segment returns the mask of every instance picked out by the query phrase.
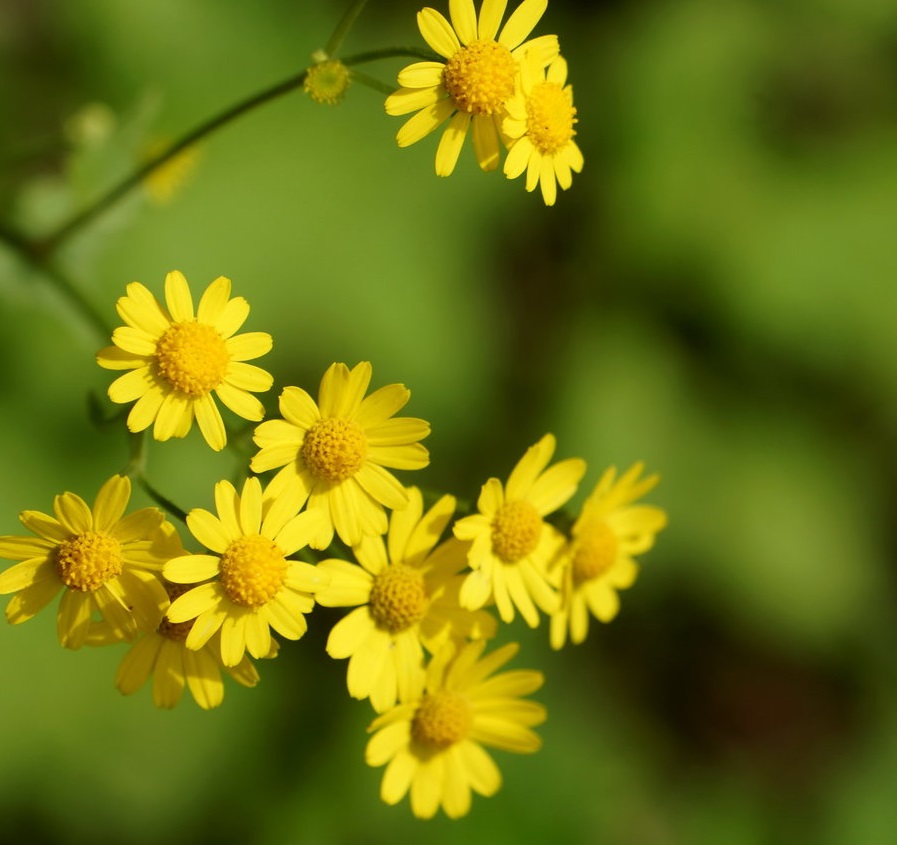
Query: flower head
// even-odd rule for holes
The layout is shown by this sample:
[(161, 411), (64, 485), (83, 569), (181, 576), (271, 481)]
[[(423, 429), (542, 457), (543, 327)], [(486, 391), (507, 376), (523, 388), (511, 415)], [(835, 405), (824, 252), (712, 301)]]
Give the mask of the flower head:
[(517, 608), (531, 627), (536, 627), (539, 619), (537, 607), (547, 614), (557, 610), (557, 596), (547, 581), (547, 566), (564, 545), (564, 536), (543, 519), (567, 502), (574, 493), (585, 470), (585, 462), (577, 458), (565, 459), (546, 469), (554, 453), (556, 442), (553, 435), (547, 434), (536, 444), (529, 448), (510, 475), (505, 487), (497, 478), (490, 478), (482, 488), (478, 503), (479, 513), (461, 519), (454, 526), (455, 537), (472, 543), (467, 556), (472, 570), (465, 580), (459, 596), (462, 606), (472, 609), (482, 607), (493, 596), (501, 619), (507, 623), (513, 620)]
[(468, 130), (472, 128), (474, 150), (480, 167), (487, 171), (496, 169), (499, 163), (501, 122), (507, 103), (514, 94), (519, 59), (527, 50), (547, 64), (558, 54), (557, 36), (546, 36), (526, 41), (547, 7), (547, 0), (524, 0), (498, 32), (507, 4), (506, 0), (483, 0), (478, 17), (472, 0), (449, 0), (450, 22), (434, 8), (424, 8), (418, 13), (417, 20), (421, 34), (430, 47), (446, 61), (417, 62), (403, 69), (398, 76), (399, 90), (386, 99), (386, 112), (392, 116), (418, 112), (399, 129), (397, 140), (400, 147), (410, 146), (451, 119), (440, 141), (436, 156), (436, 174), (445, 177), (452, 173)]
[(91, 509), (78, 495), (68, 492), (54, 498), (54, 517), (31, 509), (20, 514), (21, 523), (36, 536), (0, 536), (0, 556), (21, 562), (0, 573), (0, 594), (16, 593), (6, 606), (6, 619), (15, 625), (33, 617), (62, 590), (57, 617), (57, 631), (60, 644), (76, 650), (86, 643), (94, 611), (100, 615), (120, 639), (132, 640), (140, 630), (154, 630), (168, 606), (168, 597), (156, 574), (169, 558), (184, 552), (176, 533), (158, 508), (144, 508), (124, 516), (132, 488), (127, 477), (113, 476), (101, 488)]
[(357, 607), (333, 627), (327, 643), (328, 653), (335, 658), (349, 658), (348, 685), (350, 694), (359, 699), (368, 698), (379, 713), (395, 705), (397, 697), (408, 698), (415, 671), (423, 664), (424, 648), (433, 653), (450, 638), (482, 638), (494, 635), (495, 619), (485, 611), (466, 611), (458, 605), (458, 595), (463, 577), (458, 573), (467, 566), (466, 547), (454, 538), (436, 545), (454, 513), (455, 501), (451, 495), (442, 496), (424, 515), (422, 495), (417, 488), (409, 488), (409, 503), (405, 508), (393, 511), (387, 538), (368, 535), (353, 551), (361, 566), (337, 559), (324, 561), (318, 566), (330, 575), (330, 584), (316, 595), (319, 603), (326, 606), (353, 606)]
[[(252, 688), (259, 682), (259, 674), (247, 655), (234, 667), (223, 667), (220, 655), (220, 633), (215, 635), (203, 648), (195, 651), (186, 647), (185, 641), (194, 622), (173, 623), (164, 618), (156, 630), (140, 636), (127, 651), (116, 673), (115, 685), (124, 696), (137, 692), (152, 675), (152, 698), (156, 707), (170, 709), (179, 704), (186, 686), (200, 708), (211, 709), (220, 705), (224, 696), (223, 671), (241, 685)], [(120, 641), (108, 627), (100, 623), (94, 625), (88, 638), (88, 645), (108, 645)], [(165, 583), (165, 587), (172, 601), (184, 593), (188, 587)], [(272, 640), (272, 649), (268, 656), (273, 658), (277, 651), (277, 642)]]
[(567, 75), (567, 62), (558, 55), (545, 70), (538, 56), (528, 54), (522, 62), (515, 96), (507, 105), (508, 116), (502, 124), (503, 131), (510, 141), (510, 148), (504, 166), (504, 173), (509, 178), (516, 178), (526, 170), (526, 191), (532, 191), (539, 183), (545, 204), (550, 206), (555, 203), (558, 185), (566, 191), (572, 183), (572, 172), (580, 173), (583, 167), (583, 155), (574, 140), (576, 117), (571, 86), (565, 86)]
[(350, 84), (351, 76), (349, 69), (344, 63), (336, 59), (323, 58), (307, 69), (303, 89), (315, 102), (330, 105), (335, 105), (341, 102)]
[(351, 370), (344, 364), (334, 363), (321, 380), (317, 404), (307, 392), (297, 387), (286, 387), (280, 398), (280, 411), (285, 419), (268, 421), (258, 426), (253, 440), (261, 448), (250, 463), (256, 473), (282, 466), (270, 487), (274, 493), (293, 485), (310, 511), (320, 512), (325, 518), (311, 544), (314, 548), (327, 548), (335, 531), (347, 545), (358, 545), (366, 534), (383, 534), (387, 528), (386, 508), (401, 509), (409, 502), (405, 489), (386, 468), (410, 470), (423, 468), (429, 464), (428, 450), (419, 443), (431, 431), (428, 422), (414, 418), (392, 416), (408, 402), (411, 392), (402, 384), (387, 385), (365, 397), (373, 371), (369, 362), (361, 362)]
[(128, 429), (136, 433), (153, 425), (153, 436), (160, 441), (186, 436), (195, 418), (207, 443), (217, 451), (226, 445), (225, 427), (212, 393), (233, 412), (253, 422), (263, 418), (265, 409), (250, 392), (268, 391), (274, 381), (267, 371), (244, 362), (267, 353), (272, 347), (271, 335), (259, 331), (235, 335), (249, 314), (249, 305), (243, 297), (230, 298), (231, 280), (221, 276), (211, 283), (203, 294), (196, 312), (186, 278), (178, 271), (168, 273), (165, 283), (165, 309), (142, 283), (134, 282), (127, 286), (127, 295), (117, 301), (117, 311), (126, 324), (113, 332), (113, 346), (101, 350), (96, 357), (101, 368), (130, 371), (109, 385), (109, 398), (118, 404), (136, 401), (127, 418)]
[(603, 622), (611, 621), (620, 609), (617, 591), (632, 586), (639, 570), (632, 556), (649, 550), (653, 546), (656, 534), (667, 524), (666, 512), (655, 506), (630, 504), (653, 488), (660, 481), (657, 474), (639, 479), (644, 466), (638, 462), (617, 480), (615, 468), (611, 467), (603, 475), (585, 503), (572, 531), (572, 538), (549, 572), (552, 579), (561, 589), (561, 606), (551, 619), (550, 637), (552, 648), (559, 649), (565, 644), (568, 630), (573, 643), (578, 644), (586, 639), (590, 613)]
[(496, 793), (501, 784), (501, 774), (484, 746), (520, 753), (537, 752), (542, 740), (530, 729), (546, 719), (544, 706), (521, 698), (542, 687), (543, 674), (525, 669), (494, 674), (518, 652), (517, 643), (510, 643), (483, 658), (484, 640), (455, 649), (450, 643), (442, 648), (425, 670), (415, 672), (415, 692), (375, 720), (368, 730), (374, 732), (366, 748), (366, 762), (372, 766), (386, 765), (381, 786), (381, 799), (392, 806), (400, 801), (409, 790), (413, 815), (430, 819), (441, 807), (450, 818), (462, 817), (470, 810), (471, 790), (487, 797)]
[(318, 526), (319, 515), (307, 511), (297, 515), (301, 503), (290, 493), (278, 496), (263, 491), (258, 478), (248, 478), (240, 495), (229, 481), (219, 481), (215, 487), (216, 516), (204, 509), (193, 509), (186, 519), (192, 534), (212, 553), (185, 555), (169, 561), (162, 571), (165, 579), (176, 584), (197, 585), (173, 601), (166, 616), (173, 625), (195, 620), (184, 641), (189, 649), (200, 650), (217, 631), (221, 630), (221, 657), (225, 667), (239, 666), (247, 650), (255, 658), (267, 657), (272, 647), (271, 628), (290, 640), (297, 640), (307, 631), (305, 616), (314, 607), (314, 592), (326, 583), (326, 575), (307, 563), (288, 558), (306, 545)]

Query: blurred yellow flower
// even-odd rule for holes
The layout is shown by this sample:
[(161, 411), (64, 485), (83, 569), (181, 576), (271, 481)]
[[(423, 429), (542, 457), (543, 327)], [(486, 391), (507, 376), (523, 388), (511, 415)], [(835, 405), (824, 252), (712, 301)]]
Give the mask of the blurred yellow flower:
[(471, 790), (486, 797), (495, 794), (501, 786), (501, 773), (484, 746), (520, 753), (533, 753), (541, 747), (541, 739), (531, 729), (547, 718), (544, 706), (521, 698), (539, 689), (544, 681), (540, 671), (520, 670), (494, 674), (518, 652), (517, 643), (510, 643), (483, 658), (485, 643), (479, 640), (456, 651), (449, 643), (433, 658), (426, 669), (415, 672), (415, 693), (378, 718), (368, 728), (373, 734), (366, 748), (366, 762), (373, 767), (386, 765), (381, 785), (381, 800), (394, 806), (410, 791), (412, 813), (419, 818), (431, 818), (441, 807), (451, 819), (466, 815), (471, 807)]
[(561, 592), (561, 608), (551, 617), (550, 636), (552, 648), (559, 649), (565, 644), (568, 630), (573, 644), (582, 643), (587, 637), (590, 613), (603, 622), (610, 622), (619, 611), (618, 590), (629, 588), (636, 579), (639, 569), (632, 556), (649, 550), (653, 546), (656, 535), (667, 523), (666, 512), (656, 506), (630, 504), (656, 486), (660, 477), (655, 474), (639, 480), (644, 465), (638, 462), (617, 480), (614, 467), (607, 469), (585, 503), (572, 531), (572, 538), (551, 569), (550, 576)]
[[(144, 190), (151, 201), (158, 205), (167, 204), (177, 195), (192, 176), (201, 157), (200, 147), (194, 146), (187, 146), (159, 165), (155, 167), (144, 176), (142, 182)], [(147, 164), (166, 152), (171, 145), (169, 139), (154, 139), (148, 143), (142, 151), (141, 160)]]
[(93, 613), (97, 612), (119, 639), (132, 640), (140, 630), (156, 629), (168, 605), (168, 597), (156, 574), (169, 558), (184, 552), (176, 533), (157, 508), (143, 508), (125, 516), (132, 485), (127, 477), (113, 476), (100, 489), (91, 509), (78, 495), (68, 492), (54, 498), (54, 517), (31, 509), (20, 513), (20, 522), (36, 536), (0, 536), (0, 557), (21, 561), (0, 574), (0, 594), (16, 593), (6, 606), (6, 619), (16, 625), (33, 617), (63, 590), (56, 618), (59, 644), (76, 650), (86, 643)]
[(539, 59), (528, 54), (522, 62), (515, 97), (507, 103), (508, 116), (502, 123), (503, 132), (510, 141), (510, 148), (504, 166), (504, 173), (509, 178), (516, 178), (526, 171), (526, 191), (532, 191), (539, 183), (545, 204), (550, 206), (555, 203), (558, 185), (566, 191), (572, 183), (572, 172), (580, 173), (583, 167), (583, 156), (573, 138), (576, 133), (573, 125), (577, 122), (571, 86), (565, 86), (567, 75), (567, 62), (559, 56), (551, 62), (546, 70)]
[(186, 436), (195, 418), (207, 443), (217, 452), (227, 444), (224, 424), (212, 394), (239, 416), (256, 422), (264, 417), (264, 406), (250, 392), (268, 391), (274, 381), (267, 371), (245, 362), (269, 352), (273, 343), (270, 335), (263, 332), (236, 333), (249, 315), (249, 305), (243, 297), (230, 298), (231, 280), (221, 276), (206, 288), (196, 312), (186, 279), (179, 271), (168, 272), (165, 282), (166, 310), (142, 283), (134, 282), (127, 286), (127, 295), (118, 299), (116, 308), (126, 325), (115, 329), (112, 338), (114, 345), (97, 353), (97, 363), (106, 369), (131, 371), (112, 382), (107, 393), (114, 403), (135, 402), (126, 422), (130, 431), (139, 433), (153, 424), (153, 436), (160, 441)]
[(511, 473), (505, 486), (496, 478), (490, 478), (483, 486), (478, 501), (478, 513), (459, 520), (454, 527), (455, 537), (472, 543), (467, 556), (472, 570), (466, 577), (460, 593), (461, 606), (471, 609), (481, 608), (493, 597), (501, 619), (507, 623), (515, 618), (515, 605), (530, 627), (537, 627), (539, 619), (537, 608), (549, 614), (557, 610), (558, 597), (547, 581), (547, 566), (564, 545), (565, 536), (543, 519), (572, 498), (585, 471), (585, 462), (577, 458), (565, 459), (546, 469), (554, 453), (556, 442), (553, 435), (547, 433), (538, 443), (530, 447)]
[(498, 32), (507, 4), (506, 0), (483, 0), (478, 17), (472, 0), (451, 0), (449, 7), (451, 23), (436, 10), (428, 7), (418, 12), (417, 21), (422, 37), (434, 51), (446, 60), (417, 62), (406, 67), (398, 75), (399, 90), (387, 97), (385, 105), (388, 114), (395, 116), (416, 112), (399, 130), (396, 140), (401, 148), (421, 140), (451, 118), (441, 138), (436, 155), (436, 174), (448, 177), (453, 171), (465, 138), (471, 127), (475, 155), (481, 168), (486, 171), (495, 170), (499, 165), (501, 124), (507, 102), (514, 94), (519, 59), (527, 50), (547, 64), (558, 54), (558, 39), (553, 34), (525, 41), (546, 10), (548, 0), (524, 0)]
[(382, 387), (365, 398), (372, 374), (371, 363), (362, 361), (351, 370), (343, 363), (334, 363), (322, 377), (317, 404), (304, 389), (286, 386), (280, 397), (280, 411), (285, 419), (268, 421), (257, 427), (253, 440), (261, 448), (251, 461), (252, 471), (261, 472), (282, 466), (269, 488), (275, 494), (289, 486), (295, 487), (310, 511), (320, 512), (325, 518), (310, 544), (315, 548), (326, 548), (332, 540), (334, 529), (344, 543), (357, 546), (365, 535), (386, 533), (387, 519), (383, 506), (398, 510), (408, 503), (407, 491), (387, 469), (417, 470), (429, 465), (429, 454), (419, 442), (430, 433), (430, 425), (422, 419), (392, 416), (408, 402), (411, 392), (401, 383)]
[(304, 91), (316, 102), (328, 105), (335, 105), (342, 101), (351, 81), (351, 76), (348, 67), (340, 61), (335, 59), (325, 59), (312, 65), (307, 69), (305, 80), (303, 84)]
[(196, 620), (186, 637), (186, 647), (199, 651), (217, 631), (221, 630), (221, 657), (225, 667), (239, 666), (247, 650), (255, 658), (267, 657), (272, 647), (271, 628), (288, 639), (298, 640), (308, 628), (304, 615), (314, 608), (314, 592), (326, 583), (328, 576), (309, 564), (288, 558), (307, 545), (309, 538), (318, 528), (319, 514), (312, 512), (297, 513), (301, 504), (291, 492), (277, 496), (263, 491), (258, 478), (249, 477), (240, 495), (229, 481), (219, 481), (215, 487), (216, 516), (202, 508), (190, 511), (186, 521), (193, 534), (212, 554), (189, 554), (170, 560), (163, 569), (165, 579), (176, 584), (199, 584), (173, 601), (166, 616), (174, 624)]
[(334, 658), (349, 658), (347, 682), (350, 694), (358, 699), (368, 698), (379, 713), (395, 705), (397, 698), (408, 698), (414, 673), (424, 662), (424, 648), (433, 653), (449, 639), (485, 638), (495, 634), (495, 619), (486, 611), (467, 611), (458, 605), (458, 595), (463, 577), (458, 573), (467, 566), (466, 546), (453, 538), (437, 545), (454, 512), (455, 498), (445, 494), (424, 515), (422, 494), (414, 487), (408, 489), (409, 504), (403, 509), (393, 511), (387, 537), (369, 536), (353, 549), (361, 567), (339, 559), (325, 560), (318, 566), (330, 575), (330, 583), (317, 594), (317, 601), (324, 606), (359, 606), (334, 626), (328, 638), (327, 651)]

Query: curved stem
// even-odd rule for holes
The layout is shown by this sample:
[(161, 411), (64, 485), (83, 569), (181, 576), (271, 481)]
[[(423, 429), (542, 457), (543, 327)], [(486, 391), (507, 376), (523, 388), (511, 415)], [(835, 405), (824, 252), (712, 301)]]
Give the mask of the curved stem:
[(96, 217), (137, 186), (148, 174), (168, 161), (184, 149), (211, 134), (219, 128), (251, 110), (302, 86), (306, 76), (304, 72), (282, 81), (238, 103), (206, 121), (186, 134), (167, 149), (137, 169), (90, 205), (33, 246), (37, 252), (45, 254), (54, 250), (59, 244)]
[(367, 0), (357, 0), (353, 4), (346, 12), (338, 24), (327, 44), (325, 50), (328, 57), (333, 57), (341, 45), (345, 37), (366, 4)]

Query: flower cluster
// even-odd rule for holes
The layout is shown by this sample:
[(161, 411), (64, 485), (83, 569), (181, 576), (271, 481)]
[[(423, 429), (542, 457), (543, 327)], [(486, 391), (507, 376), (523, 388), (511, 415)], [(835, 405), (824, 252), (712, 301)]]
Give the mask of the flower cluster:
[(412, 145), (447, 122), (438, 145), (435, 162), (436, 175), (447, 176), (453, 172), (466, 136), (470, 132), (477, 162), (485, 172), (499, 168), (502, 147), (509, 149), (502, 171), (512, 180), (526, 171), (526, 191), (531, 191), (539, 184), (546, 206), (555, 204), (558, 184), (563, 190), (571, 186), (573, 172), (581, 172), (584, 158), (574, 139), (577, 119), (571, 89), (567, 84), (567, 63), (561, 56), (557, 36), (549, 35), (529, 38), (547, 8), (547, 0), (524, 0), (501, 26), (507, 0), (483, 0), (478, 16), (472, 0), (451, 0), (448, 20), (434, 8), (422, 8), (417, 17), (420, 34), (440, 60), (416, 62), (404, 68), (398, 75), (399, 90), (386, 99), (386, 113), (397, 116), (414, 113), (399, 130), (396, 140), (401, 147)]
[[(32, 536), (0, 536), (0, 556), (17, 562), (0, 574), (0, 594), (13, 594), (5, 610), (9, 623), (24, 623), (62, 593), (57, 612), (58, 641), (66, 648), (131, 643), (114, 680), (121, 693), (131, 694), (153, 677), (153, 699), (159, 707), (174, 707), (186, 686), (201, 708), (217, 707), (224, 697), (223, 674), (250, 688), (260, 680), (254, 660), (277, 657), (278, 639), (300, 640), (316, 604), (348, 609), (330, 632), (325, 649), (335, 660), (347, 659), (348, 694), (368, 701), (375, 712), (365, 758), (371, 766), (385, 766), (380, 796), (391, 805), (409, 794), (413, 814), (426, 819), (441, 809), (452, 818), (468, 813), (472, 792), (490, 796), (500, 787), (500, 773), (487, 748), (526, 753), (537, 751), (541, 741), (533, 730), (546, 716), (544, 707), (525, 698), (544, 682), (538, 670), (500, 671), (518, 650), (514, 642), (487, 651), (500, 626), (520, 615), (531, 628), (548, 616), (551, 647), (585, 640), (590, 615), (608, 623), (619, 610), (618, 591), (633, 585), (638, 570), (633, 557), (648, 550), (667, 519), (660, 508), (635, 503), (658, 481), (636, 465), (618, 478), (613, 468), (603, 474), (567, 533), (558, 513), (574, 496), (587, 468), (579, 457), (553, 461), (557, 441), (548, 433), (526, 451), (504, 482), (492, 476), (483, 484), (474, 512), (460, 512), (454, 495), (428, 496), (393, 473), (426, 468), (428, 422), (398, 415), (411, 398), (408, 388), (394, 383), (370, 392), (371, 364), (329, 366), (315, 398), (298, 386), (286, 386), (280, 394), (279, 417), (256, 425), (253, 440), (258, 450), (242, 470), (242, 487), (223, 479), (214, 485), (215, 512), (196, 507), (184, 517), (195, 551), (188, 551), (163, 510), (149, 506), (126, 515), (132, 482), (119, 474), (105, 482), (91, 506), (73, 492), (56, 496), (52, 515), (26, 510), (19, 517)], [(173, 271), (166, 278), (164, 307), (144, 285), (133, 282), (116, 306), (124, 322), (96, 359), (105, 368), (131, 370), (108, 387), (112, 402), (133, 402), (126, 425), (139, 438), (151, 426), (156, 441), (188, 435), (194, 418), (209, 447), (219, 451), (226, 442), (224, 424), (212, 394), (238, 415), (258, 423), (265, 410), (251, 393), (268, 390), (274, 378), (246, 362), (271, 348), (271, 336), (260, 332), (235, 334), (250, 313), (245, 299), (230, 297), (231, 282), (219, 277), (206, 288), (196, 310), (184, 275)], [(180, 517), (184, 515), (157, 494), (157, 501)]]

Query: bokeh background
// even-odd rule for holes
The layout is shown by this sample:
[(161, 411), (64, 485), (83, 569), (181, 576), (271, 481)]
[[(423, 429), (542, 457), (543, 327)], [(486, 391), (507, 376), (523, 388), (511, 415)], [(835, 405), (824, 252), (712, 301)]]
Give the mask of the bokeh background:
[[(314, 388), (329, 362), (372, 360), (375, 386), (401, 380), (413, 390), (408, 412), (432, 421), (431, 467), (413, 480), (472, 500), (488, 475), (504, 477), (525, 448), (550, 429), (559, 438), (559, 457), (583, 455), (590, 468), (577, 504), (606, 467), (642, 460), (664, 478), (649, 500), (668, 509), (671, 520), (612, 625), (594, 626), (585, 645), (550, 653), (545, 625), (532, 633), (519, 621), (507, 635), (523, 643), (516, 665), (546, 672), (544, 748), (532, 758), (498, 754), (505, 787), (462, 820), (421, 822), (377, 799), (381, 773), (362, 761), (370, 708), (344, 694), (345, 665), (323, 655), (327, 631), (338, 614), (315, 610), (307, 638), (285, 647), (253, 691), (230, 684), (222, 708), (206, 714), (187, 698), (171, 713), (154, 710), (148, 689), (123, 699), (111, 683), (121, 650), (64, 651), (56, 644), (53, 612), (0, 632), (0, 842), (230, 843), (549, 842), (617, 845), (897, 842), (897, 623), (895, 587), (897, 472), (897, 248), (897, 5), (886, 0), (552, 0), (538, 33), (558, 32), (574, 86), (586, 169), (552, 210), (499, 174), (480, 174), (468, 147), (450, 180), (432, 176), (435, 137), (399, 151), (380, 94), (357, 85), (339, 108), (320, 107), (298, 92), (247, 115), (209, 140), (189, 184), (165, 207), (135, 193), (65, 245), (57, 260), (109, 323), (126, 282), (138, 279), (160, 294), (165, 273), (177, 267), (197, 290), (222, 273), (253, 304), (248, 329), (272, 332), (275, 349), (263, 362), (282, 385)], [(324, 0), (223, 3), (213, 0), (0, 0), (0, 218), (26, 232), (43, 233), (127, 172), (150, 137), (174, 137), (242, 98), (298, 71), (326, 41), (344, 6)], [(71, 489), (87, 498), (128, 460), (126, 438), (89, 422), (86, 397), (110, 383), (92, 358), (102, 340), (33, 269), (0, 245), (0, 533), (17, 533), (20, 509), (49, 509), (54, 494)], [(194, 431), (190, 439), (152, 446), (148, 472), (158, 487), (185, 507), (210, 506), (213, 482), (234, 472), (233, 456), (211, 454)], [(342, 52), (418, 43), (414, 3), (370, 1)], [(364, 69), (387, 83), (405, 62), (393, 59)]]

